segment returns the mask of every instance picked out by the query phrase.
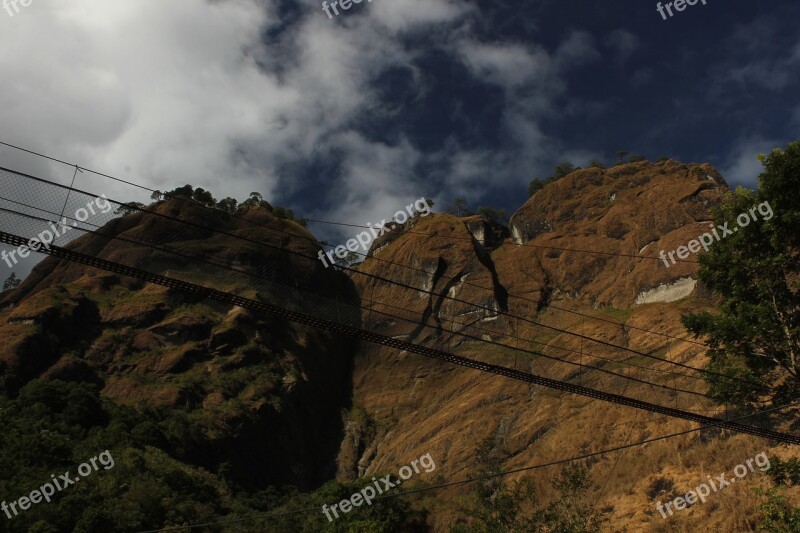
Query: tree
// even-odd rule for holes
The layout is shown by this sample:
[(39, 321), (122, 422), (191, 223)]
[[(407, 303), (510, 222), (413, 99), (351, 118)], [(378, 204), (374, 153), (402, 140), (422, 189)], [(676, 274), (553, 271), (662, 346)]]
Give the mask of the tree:
[(12, 272), (10, 276), (6, 279), (3, 285), (3, 292), (17, 288), (21, 284), (21, 280), (17, 278), (15, 272)]
[(657, 163), (665, 162), (669, 160), (669, 158), (665, 156), (660, 156), (654, 161)]
[(288, 210), (282, 207), (274, 207), (273, 212), (276, 218), (283, 219), (293, 219), (293, 214), (291, 210)]
[(201, 188), (196, 188), (192, 195), (192, 199), (201, 204), (209, 207), (213, 207), (216, 205), (216, 201), (213, 197), (211, 193)]
[(592, 159), (589, 164), (589, 168), (595, 168), (604, 169), (605, 167), (602, 162), (596, 159)]
[(538, 178), (535, 178), (529, 183), (528, 190), (529, 197), (534, 195), (534, 194), (545, 187), (546, 181), (542, 180)]
[(629, 153), (626, 151), (619, 151), (615, 154), (617, 154), (619, 158), (619, 164), (622, 164), (624, 161), (624, 157)]
[(766, 498), (759, 506), (760, 515), (757, 525), (760, 531), (765, 531), (771, 533), (791, 533), (800, 531), (800, 507), (795, 507), (790, 504), (785, 497), (779, 494), (774, 488), (767, 491), (760, 489), (755, 489), (756, 495)]
[(769, 468), (766, 472), (772, 479), (775, 486), (765, 491), (757, 488), (754, 493), (764, 498), (759, 507), (760, 514), (758, 524), (759, 530), (771, 533), (787, 533), (800, 531), (800, 507), (791, 505), (782, 493), (790, 486), (800, 485), (800, 458), (794, 457), (784, 461), (774, 456), (769, 459)]
[(362, 260), (362, 256), (352, 251), (348, 251), (344, 258), (339, 258), (337, 255), (333, 254), (334, 260), (334, 264), (341, 266), (348, 267), (361, 261)]
[(252, 206), (258, 206), (263, 199), (261, 194), (257, 192), (251, 192), (249, 198), (243, 201), (239, 205), (240, 209)]
[(500, 223), (504, 221), (506, 212), (505, 209), (496, 210), (492, 208), (486, 207), (479, 207), (476, 212), (483, 217), (486, 221), (493, 223)]
[[(688, 330), (698, 336), (706, 336), (710, 361), (708, 369), (729, 377), (710, 376), (711, 394), (721, 401), (748, 407), (785, 403), (800, 399), (800, 259), (798, 252), (800, 240), (800, 142), (793, 142), (784, 151), (777, 149), (767, 156), (759, 155), (764, 170), (759, 177), (759, 190), (755, 192), (741, 188), (728, 195), (722, 207), (715, 215), (715, 226), (730, 225), (729, 234), (713, 243), (708, 252), (701, 256), (700, 280), (720, 298), (717, 313), (688, 313), (681, 318)], [(749, 220), (745, 226), (736, 220)]]
[(235, 213), (238, 203), (236, 199), (229, 197), (224, 198), (226, 199), (221, 200), (217, 203), (216, 207), (221, 210), (230, 213)]
[(456, 210), (456, 216), (462, 216), (461, 213), (463, 211), (465, 215), (470, 214), (468, 209), (466, 200), (462, 198), (457, 198), (454, 201), (454, 205), (452, 209)]
[(252, 206), (258, 206), (266, 209), (271, 212), (273, 211), (273, 207), (270, 203), (266, 201), (260, 193), (256, 192), (251, 192), (249, 198), (240, 204), (240, 209)]
[(179, 196), (187, 198), (192, 198), (193, 193), (194, 189), (192, 185), (187, 184), (187, 185), (180, 187), (166, 193), (164, 196), (169, 197), (177, 197)]
[(580, 167), (575, 167), (572, 163), (568, 162), (564, 162), (557, 164), (554, 168), (554, 176), (548, 180), (553, 181), (560, 179), (578, 169)]
[(632, 163), (636, 162), (645, 161), (647, 160), (646, 156), (645, 156), (641, 154), (634, 154), (629, 156), (628, 161), (628, 162)]
[(129, 202), (124, 204), (120, 204), (118, 208), (114, 212), (115, 215), (120, 215), (124, 216), (132, 213), (140, 211), (146, 208), (146, 206), (139, 202)]
[(597, 489), (591, 483), (586, 469), (577, 465), (565, 467), (551, 483), (558, 496), (547, 506), (542, 505), (537, 496), (532, 478), (528, 477), (508, 483), (501, 474), (502, 458), (508, 455), (508, 451), (495, 449), (492, 439), (488, 438), (480, 444), (477, 451), (478, 478), (486, 478), (479, 482), (467, 505), (461, 509), (472, 520), (467, 524), (457, 524), (450, 530), (455, 533), (498, 533), (512, 531), (540, 531), (572, 533), (592, 533), (600, 530), (600, 517), (589, 497), (589, 493)]

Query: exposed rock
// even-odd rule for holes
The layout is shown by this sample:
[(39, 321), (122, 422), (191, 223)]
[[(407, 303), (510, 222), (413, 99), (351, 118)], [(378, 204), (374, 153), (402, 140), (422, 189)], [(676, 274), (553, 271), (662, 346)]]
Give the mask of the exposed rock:
[(692, 293), (698, 281), (691, 278), (682, 278), (670, 284), (662, 284), (655, 288), (643, 292), (636, 296), (636, 305), (659, 302), (671, 302), (679, 300), (688, 296)]
[[(644, 162), (574, 172), (533, 195), (510, 220), (510, 236), (488, 247), (485, 227), (476, 219), (459, 218), (446, 214), (433, 214), (417, 222), (413, 233), (399, 232), (380, 249), (380, 261), (365, 260), (358, 269), (411, 284), (415, 291), (369, 282), (362, 276), (352, 276), (364, 300), (372, 303), (363, 320), (369, 329), (473, 358), (547, 375), (548, 361), (526, 354), (504, 355), (503, 349), (448, 334), (449, 329), (480, 339), (508, 343), (589, 364), (600, 364), (594, 356), (616, 361), (627, 359), (623, 351), (592, 344), (589, 349), (581, 339), (503, 316), (502, 311), (620, 345), (703, 366), (702, 350), (694, 345), (674, 341), (625, 326), (656, 330), (672, 336), (688, 336), (680, 322), (682, 312), (707, 308), (708, 300), (697, 301), (696, 263), (680, 263), (667, 269), (657, 255), (661, 249), (672, 250), (696, 237), (727, 190), (724, 180), (709, 165), (685, 165), (673, 161), (657, 164)], [(362, 345), (355, 360), (354, 379), (354, 408), (363, 410), (376, 428), (372, 437), (350, 416), (339, 458), (340, 479), (391, 472), (422, 453), (431, 453), (447, 480), (473, 476), (476, 450), (486, 437), (510, 454), (503, 468), (514, 468), (575, 455), (615, 442), (669, 432), (662, 424), (681, 429), (680, 421), (653, 422), (638, 411), (479, 373), (373, 345)], [(434, 531), (447, 531), (459, 513), (434, 511)], [(631, 523), (630, 530), (648, 530), (629, 510), (614, 523)], [(478, 308), (422, 292), (427, 291), (478, 304)], [(552, 304), (604, 320), (598, 321), (552, 308)], [(460, 498), (463, 490), (439, 493), (443, 500)], [(585, 380), (579, 369), (560, 379)], [(601, 475), (606, 475), (612, 465), (606, 463)], [(403, 269), (397, 265), (410, 265), (419, 270)], [(638, 428), (633, 438), (628, 428)]]

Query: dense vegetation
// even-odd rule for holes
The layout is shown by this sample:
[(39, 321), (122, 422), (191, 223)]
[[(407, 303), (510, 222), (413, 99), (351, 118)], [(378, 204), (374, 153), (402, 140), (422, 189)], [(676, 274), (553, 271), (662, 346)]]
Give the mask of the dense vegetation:
[[(730, 194), (714, 219), (715, 225), (728, 224), (738, 230), (713, 244), (708, 253), (702, 255), (699, 278), (719, 299), (718, 312), (688, 313), (683, 318), (684, 325), (697, 336), (706, 336), (711, 371), (740, 379), (734, 380), (710, 376), (710, 393), (721, 402), (736, 405), (748, 412), (800, 401), (800, 242), (800, 142), (792, 142), (784, 150), (778, 149), (759, 157), (764, 169), (759, 178), (758, 190), (754, 192), (740, 187)], [(762, 518), (758, 526), (768, 531), (793, 532), (800, 531), (800, 508), (791, 506), (776, 488), (760, 493), (767, 501), (761, 505)], [(797, 459), (784, 462), (773, 457), (770, 473), (778, 487), (800, 483), (800, 466)], [(738, 216), (751, 211), (762, 215), (745, 226), (735, 222)], [(773, 215), (767, 219), (764, 215), (768, 206)]]
[[(166, 192), (156, 191), (151, 195), (151, 199), (157, 202), (171, 198), (181, 198), (193, 201), (205, 206), (220, 210), (232, 214), (241, 214), (248, 208), (252, 206), (258, 206), (270, 211), (276, 218), (294, 221), (305, 227), (306, 223), (305, 219), (296, 217), (292, 210), (277, 206), (272, 206), (259, 192), (251, 192), (250, 197), (241, 202), (230, 197), (217, 201), (210, 192), (202, 188), (196, 188), (188, 184)], [(120, 206), (114, 214), (126, 214), (148, 207), (138, 202), (130, 202)]]
[[(709, 252), (701, 256), (700, 280), (720, 298), (717, 313), (687, 314), (683, 319), (685, 326), (697, 336), (706, 336), (709, 348), (710, 370), (739, 379), (710, 378), (711, 393), (722, 402), (750, 408), (767, 407), (800, 400), (800, 253), (800, 141), (789, 145), (786, 151), (778, 150), (760, 158), (764, 166), (756, 193), (741, 187), (729, 195), (713, 221), (717, 225), (728, 224), (737, 231), (714, 243)], [(751, 211), (762, 214), (745, 226), (735, 223), (738, 215)], [(763, 215), (767, 206), (775, 214), (767, 220)]]
[(12, 533), (50, 533), (74, 531), (80, 533), (132, 532), (172, 525), (181, 525), (314, 508), (277, 518), (261, 518), (231, 525), (208, 527), (204, 531), (263, 531), (269, 528), (278, 531), (415, 531), (425, 516), (412, 510), (409, 503), (400, 498), (391, 498), (329, 523), (320, 510), (322, 505), (336, 503), (360, 489), (364, 483), (342, 484), (332, 481), (311, 494), (301, 494), (292, 487), (272, 488), (249, 494), (226, 474), (224, 464), (215, 474), (189, 463), (192, 447), (198, 436), (183, 412), (123, 407), (99, 396), (93, 385), (56, 381), (34, 380), (27, 384), (14, 399), (0, 398), (0, 498), (7, 502), (15, 501), (65, 472), (75, 475), (78, 465), (108, 449), (114, 460), (113, 468), (99, 470), (57, 493), (49, 504), (43, 501), (9, 519), (2, 515), (3, 530)]
[(576, 464), (565, 466), (551, 482), (555, 496), (547, 500), (537, 493), (532, 476), (509, 482), (500, 474), (503, 459), (509, 455), (507, 451), (498, 448), (490, 437), (482, 442), (477, 449), (478, 478), (482, 478), (471, 493), (465, 498), (461, 510), (466, 519), (459, 520), (451, 529), (452, 533), (560, 532), (567, 533), (594, 533), (600, 531), (601, 513), (594, 508), (596, 488), (590, 481), (587, 469)]

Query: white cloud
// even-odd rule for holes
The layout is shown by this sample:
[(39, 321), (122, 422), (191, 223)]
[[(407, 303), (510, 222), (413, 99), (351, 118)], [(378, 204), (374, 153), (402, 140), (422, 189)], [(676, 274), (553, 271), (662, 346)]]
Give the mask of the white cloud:
[(490, 83), (494, 83), (509, 89), (517, 88), (521, 85), (538, 79), (543, 85), (555, 75), (555, 67), (551, 56), (544, 50), (540, 48), (532, 49), (519, 44), (482, 43), (472, 40), (465, 40), (458, 43), (458, 49), (468, 66), (476, 76)]
[(155, 187), (189, 181), (206, 187), (235, 172), (241, 179), (238, 189), (271, 188), (276, 182), (270, 171), (232, 162), (231, 153), (237, 140), (265, 136), (265, 127), (280, 109), (297, 105), (301, 95), (261, 73), (252, 58), (242, 52), (257, 44), (268, 13), (254, 2), (242, 1), (209, 4), (191, 0), (172, 0), (168, 3), (146, 0), (131, 3), (78, 0), (63, 3), (40, 0), (13, 18), (3, 21), (0, 44), (5, 51), (16, 49), (18, 53), (4, 53), (0, 59), (7, 105), (0, 108), (0, 121), (6, 138), (86, 165), (115, 173), (125, 172)]
[(605, 44), (614, 50), (616, 54), (616, 58), (619, 63), (623, 63), (640, 47), (640, 40), (635, 34), (623, 29), (616, 29), (609, 33), (605, 40)]
[(415, 31), (427, 26), (457, 21), (470, 12), (474, 11), (474, 7), (470, 3), (456, 0), (427, 0), (423, 2), (416, 0), (398, 0), (384, 1), (378, 0), (368, 4), (363, 1), (364, 9), (369, 9), (369, 15), (371, 19), (387, 28), (393, 32)]
[(732, 188), (738, 185), (742, 185), (751, 188), (756, 188), (758, 175), (763, 171), (763, 167), (756, 157), (759, 153), (770, 153), (774, 148), (782, 145), (781, 141), (756, 138), (742, 138), (736, 143), (726, 159), (720, 172)]
[[(724, 40), (725, 47), (731, 54), (712, 71), (713, 78), (716, 82), (713, 87), (715, 94), (721, 94), (727, 91), (729, 83), (735, 83), (743, 87), (757, 87), (775, 91), (783, 90), (797, 80), (797, 65), (800, 58), (800, 42), (792, 32), (785, 33), (782, 26), (789, 28), (788, 21), (792, 19), (786, 15), (793, 15), (793, 10), (777, 10), (755, 18), (751, 21), (736, 28), (729, 37)], [(781, 20), (781, 12), (786, 14)]]
[(570, 32), (566, 39), (558, 47), (555, 54), (555, 60), (559, 67), (563, 70), (571, 67), (583, 65), (600, 59), (601, 55), (595, 45), (594, 39), (588, 32), (575, 30)]
[[(116, 2), (105, 0), (39, 0), (12, 18), (0, 18), (0, 69), (4, 74), (4, 106), (0, 107), (0, 127), (6, 140), (160, 189), (191, 183), (223, 196), (246, 197), (250, 191), (260, 191), (272, 200), (296, 190), (296, 179), (283, 173), (286, 166), (340, 152), (342, 176), (319, 177), (330, 192), (331, 204), (318, 206), (317, 215), (348, 221), (384, 217), (422, 195), (435, 196), (428, 183), (413, 173), (418, 162), (428, 162), (444, 170), (443, 180), (453, 196), (475, 197), (485, 192), (485, 179), (499, 186), (530, 179), (531, 169), (550, 164), (554, 146), (538, 124), (565, 91), (565, 73), (600, 56), (589, 33), (573, 31), (552, 51), (539, 45), (480, 41), (468, 21), (479, 12), (471, 0), (402, 0), (363, 2), (330, 21), (315, 0), (304, 2), (301, 15), (286, 26), (278, 17), (278, 0), (187, 0)], [(353, 124), (371, 109), (387, 112), (371, 84), (387, 68), (403, 66), (416, 74), (414, 60), (428, 49), (415, 50), (404, 37), (433, 31), (441, 51), (462, 62), (476, 78), (496, 84), (505, 90), (501, 123), (509, 142), (500, 152), (462, 147), (451, 139), (438, 154), (423, 154), (400, 132), (392, 146), (368, 139), (355, 131)], [(132, 193), (82, 175), (77, 186), (129, 200)], [(43, 173), (40, 160), (14, 158), (19, 170)], [(72, 177), (68, 167), (49, 174)], [(262, 40), (269, 30), (272, 34), (267, 44)]]

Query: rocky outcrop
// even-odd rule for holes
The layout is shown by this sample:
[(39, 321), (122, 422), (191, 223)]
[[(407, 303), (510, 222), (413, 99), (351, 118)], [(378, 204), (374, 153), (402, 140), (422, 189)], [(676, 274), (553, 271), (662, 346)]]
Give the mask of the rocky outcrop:
[[(707, 294), (698, 299), (695, 263), (682, 263), (666, 268), (658, 256), (660, 249), (672, 250), (703, 233), (712, 207), (720, 203), (728, 186), (709, 165), (686, 165), (671, 161), (658, 164), (644, 162), (576, 171), (536, 193), (511, 218), (509, 232), (492, 243), (485, 222), (438, 213), (417, 221), (413, 232), (398, 231), (380, 250), (380, 261), (366, 260), (358, 269), (413, 285), (412, 291), (352, 276), (367, 307), (363, 322), (370, 329), (477, 359), (549, 376), (548, 360), (476, 341), (480, 339), (501, 342), (588, 364), (620, 368), (618, 361), (631, 361), (630, 354), (502, 315), (502, 311), (608, 342), (703, 367), (703, 351), (694, 345), (647, 333), (644, 328), (675, 336), (687, 336), (679, 320), (684, 311), (708, 308)], [(348, 418), (348, 432), (338, 460), (341, 479), (392, 472), (419, 454), (430, 453), (444, 471), (442, 481), (474, 476), (477, 449), (486, 438), (508, 454), (503, 467), (514, 468), (579, 454), (633, 439), (685, 427), (670, 420), (652, 423), (646, 415), (624, 408), (468, 370), (391, 349), (362, 345), (354, 362), (354, 408), (367, 414)], [(629, 496), (633, 486), (643, 494), (651, 481), (625, 469), (626, 487), (608, 500), (617, 525), (629, 525), (631, 530), (649, 530), (647, 505)], [(432, 519), (435, 531), (447, 531), (460, 513), (440, 509)], [(647, 451), (653, 464), (670, 460), (674, 452), (666, 445), (656, 445)], [(440, 500), (461, 498), (464, 488), (438, 493)], [(543, 473), (539, 489), (545, 491), (556, 470)], [(605, 476), (613, 465), (600, 458), (598, 475)], [(586, 380), (578, 369), (559, 379)], [(373, 422), (373, 431), (363, 431), (364, 416)], [(444, 295), (477, 304), (480, 308), (447, 299)], [(652, 400), (651, 389), (637, 392)], [(463, 333), (469, 337), (453, 336), (448, 330)]]
[[(308, 488), (333, 476), (343, 429), (340, 411), (350, 404), (352, 340), (279, 320), (265, 318), (246, 311), (50, 257), (39, 264), (19, 288), (2, 295), (0, 318), (0, 366), (4, 392), (12, 395), (29, 380), (36, 377), (97, 383), (104, 396), (121, 404), (185, 411), (196, 426), (192, 431), (202, 436), (192, 453), (192, 461), (215, 472), (223, 462), (230, 475), (243, 486), (256, 489), (285, 483)], [(110, 222), (103, 230), (112, 234), (123, 230), (127, 237), (243, 267), (275, 266), (272, 280), (306, 288), (322, 296), (358, 300), (350, 281), (340, 272), (263, 247), (197, 229), (154, 224), (151, 215), (136, 213)], [(154, 249), (89, 234), (70, 243), (70, 248), (159, 273), (170, 275), (254, 297), (250, 278), (242, 279), (179, 256), (169, 258)], [(171, 201), (156, 204), (156, 211), (188, 220), (216, 217), (217, 227), (259, 241), (281, 245), (313, 257), (318, 249), (312, 236), (300, 226), (275, 218), (265, 210), (253, 207), (244, 215), (256, 224), (201, 209), (185, 202)], [(268, 300), (279, 297), (259, 286), (255, 296)]]
[[(685, 262), (667, 269), (658, 256), (661, 250), (673, 250), (705, 231), (712, 207), (719, 205), (728, 187), (718, 172), (708, 165), (684, 165), (672, 160), (657, 164), (642, 162), (620, 165), (607, 169), (592, 168), (579, 170), (549, 185), (532, 196), (510, 219), (510, 230), (516, 244), (529, 247), (541, 258), (542, 266), (561, 291), (579, 295), (596, 306), (610, 305), (625, 307), (632, 305), (641, 293), (659, 285), (671, 283), (694, 272), (695, 265)], [(589, 250), (597, 253), (588, 254), (571, 250)]]
[(660, 285), (657, 287), (643, 292), (637, 295), (635, 303), (638, 305), (659, 302), (671, 302), (679, 300), (688, 296), (693, 292), (697, 284), (697, 280), (690, 278), (681, 278), (673, 283)]

